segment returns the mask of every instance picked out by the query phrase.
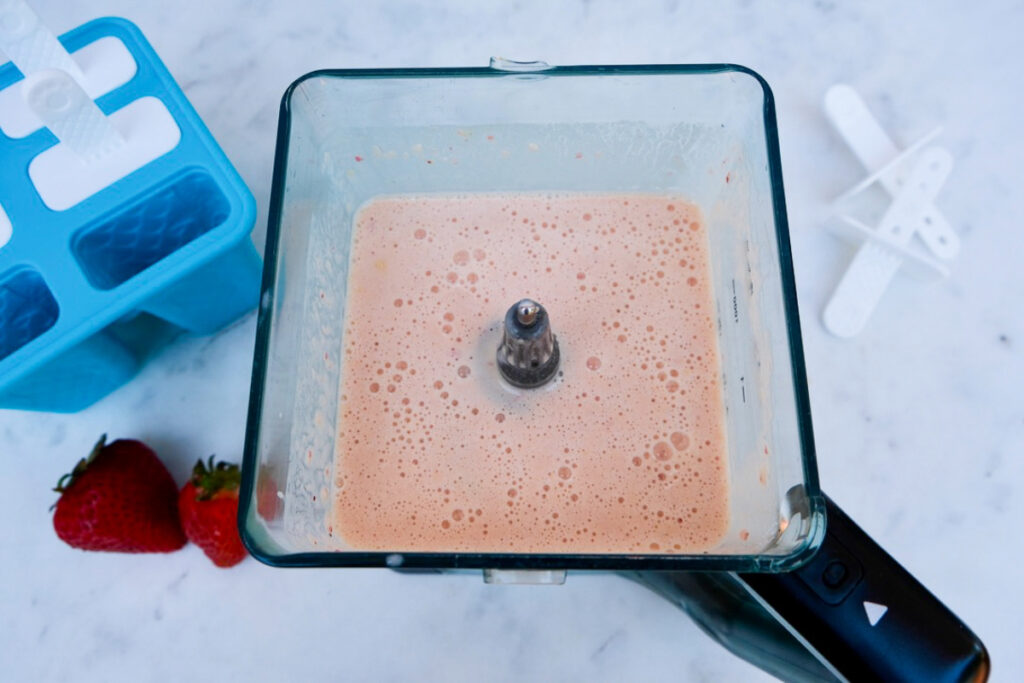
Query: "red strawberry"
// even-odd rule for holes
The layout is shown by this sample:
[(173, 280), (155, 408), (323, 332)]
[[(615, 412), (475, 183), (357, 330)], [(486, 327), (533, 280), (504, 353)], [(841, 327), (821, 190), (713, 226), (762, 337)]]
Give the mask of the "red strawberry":
[(211, 455), (208, 466), (199, 460), (193, 470), (192, 478), (182, 489), (178, 498), (179, 515), (187, 538), (200, 547), (218, 567), (230, 567), (242, 561), (247, 554), (237, 530), (238, 494), (240, 479), (240, 471), (237, 465), (222, 462), (215, 465)]
[(182, 547), (186, 540), (175, 509), (177, 488), (169, 472), (153, 451), (143, 443), (133, 440), (118, 440), (106, 446), (104, 434), (97, 443), (88, 458), (80, 460), (72, 472), (61, 478), (54, 490), (62, 494), (56, 504), (53, 522), (57, 535), (71, 546), (87, 550), (127, 552), (170, 552)]
[(257, 514), (265, 520), (270, 521), (278, 519), (283, 510), (282, 501), (278, 494), (279, 489), (273, 466), (260, 466), (256, 487)]

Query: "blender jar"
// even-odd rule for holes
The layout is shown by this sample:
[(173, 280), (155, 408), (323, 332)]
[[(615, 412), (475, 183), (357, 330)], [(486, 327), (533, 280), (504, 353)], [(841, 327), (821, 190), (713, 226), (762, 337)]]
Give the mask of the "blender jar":
[[(282, 106), (245, 460), (241, 518), (247, 545), (263, 561), (277, 565), (391, 566), (446, 568), (620, 569), (625, 568), (780, 570), (794, 567), (813, 553), (824, 532), (823, 502), (818, 489), (789, 247), (772, 94), (762, 79), (746, 68), (731, 65), (550, 68), (543, 64), (496, 62), (488, 69), (318, 71), (300, 79), (286, 93)], [(725, 413), (730, 527), (715, 547), (693, 554), (410, 553), (398, 546), (387, 552), (366, 552), (329, 533), (341, 365), (322, 362), (342, 348), (351, 240), (356, 212), (369, 200), (388, 194), (491, 193), (646, 193), (682, 195), (700, 207), (707, 227)]]

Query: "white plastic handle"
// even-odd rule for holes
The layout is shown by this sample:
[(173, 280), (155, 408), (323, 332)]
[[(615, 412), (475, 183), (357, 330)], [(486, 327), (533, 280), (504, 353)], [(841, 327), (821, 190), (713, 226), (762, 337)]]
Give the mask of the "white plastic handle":
[(36, 72), (26, 77), (22, 93), (29, 107), (59, 139), (63, 143), (86, 163), (95, 163), (124, 144), (124, 139), (94, 102), (74, 79), (62, 70), (50, 69)]
[(66, 72), (82, 85), (85, 79), (79, 67), (53, 33), (48, 30), (29, 6), (22, 0), (0, 0), (0, 47), (25, 77), (40, 70), (58, 69)]

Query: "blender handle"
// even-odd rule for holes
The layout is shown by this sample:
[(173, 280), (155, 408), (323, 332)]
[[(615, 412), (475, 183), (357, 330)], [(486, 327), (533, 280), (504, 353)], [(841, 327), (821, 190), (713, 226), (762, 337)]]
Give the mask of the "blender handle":
[(825, 497), (827, 522), (825, 540), (810, 561), (793, 572), (774, 574), (737, 574), (737, 579), (784, 625), (839, 676), (854, 681), (986, 681), (991, 664), (985, 647), (966, 625), (847, 516), (833, 501)]
[(885, 681), (984, 682), (989, 675), (990, 661), (984, 645), (954, 614), (867, 535), (826, 496), (827, 533), (817, 553), (799, 569), (788, 573), (666, 572), (642, 571), (625, 574), (680, 606), (714, 639), (738, 656), (785, 681)]

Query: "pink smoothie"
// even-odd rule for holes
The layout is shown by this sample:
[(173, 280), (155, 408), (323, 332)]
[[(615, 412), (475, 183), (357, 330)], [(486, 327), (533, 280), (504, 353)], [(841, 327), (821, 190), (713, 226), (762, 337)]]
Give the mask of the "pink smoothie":
[[(692, 553), (712, 548), (727, 530), (728, 513), (723, 406), (705, 227), (698, 209), (680, 197), (643, 195), (509, 195), (383, 198), (372, 201), (358, 213), (353, 239), (344, 336), (331, 534), (355, 550), (562, 553)], [(505, 310), (526, 296), (545, 305), (561, 351), (561, 373), (548, 384), (534, 390), (514, 389), (502, 381), (495, 360)]]

